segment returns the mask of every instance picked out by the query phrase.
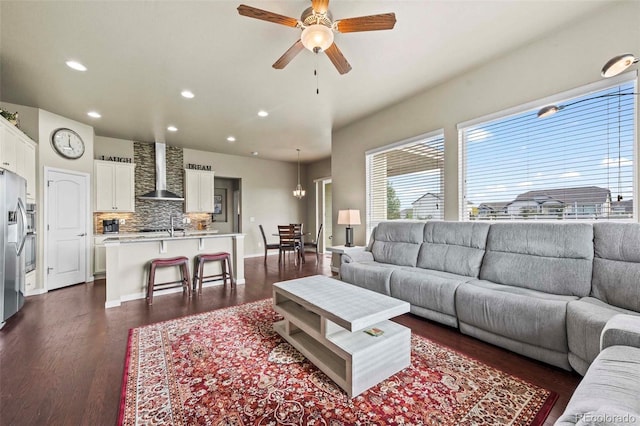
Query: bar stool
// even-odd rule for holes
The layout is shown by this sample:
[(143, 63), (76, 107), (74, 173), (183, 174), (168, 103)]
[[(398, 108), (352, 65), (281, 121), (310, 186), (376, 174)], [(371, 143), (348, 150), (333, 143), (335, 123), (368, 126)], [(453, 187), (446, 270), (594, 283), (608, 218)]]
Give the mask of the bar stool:
[[(194, 292), (198, 283), (199, 287), (199, 294), (202, 290), (202, 284), (205, 282), (223, 280), (225, 286), (227, 283), (227, 279), (230, 279), (232, 286), (235, 286), (236, 282), (234, 278), (230, 259), (231, 257), (229, 253), (225, 252), (221, 252), (217, 253), (196, 255), (194, 259), (194, 267), (193, 288)], [(207, 276), (204, 276), (204, 263), (213, 261), (217, 261), (221, 262), (221, 273)]]
[[(160, 290), (165, 289), (179, 287), (177, 286), (183, 287), (183, 294), (185, 290), (191, 297), (191, 289), (189, 285), (190, 281), (190, 277), (188, 265), (188, 258), (183, 256), (178, 257), (158, 259), (151, 260), (149, 264), (149, 273), (147, 289), (147, 301), (150, 306), (153, 302), (153, 291), (156, 289)], [(161, 283), (155, 283), (155, 276), (156, 268), (161, 267), (167, 267), (170, 266), (177, 266), (180, 268), (181, 276), (181, 280)]]

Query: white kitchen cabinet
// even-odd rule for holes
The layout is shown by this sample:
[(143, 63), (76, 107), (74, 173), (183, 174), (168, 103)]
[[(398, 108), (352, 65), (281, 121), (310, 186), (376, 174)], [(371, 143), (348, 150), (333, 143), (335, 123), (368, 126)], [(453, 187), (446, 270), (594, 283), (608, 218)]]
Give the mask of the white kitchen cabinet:
[(134, 187), (135, 183), (135, 164), (131, 163), (124, 163), (96, 160), (94, 164), (95, 200), (96, 204), (95, 209), (96, 212), (135, 212), (135, 191)]
[(35, 144), (27, 140), (19, 140), (16, 146), (16, 168), (15, 172), (26, 179), (27, 183), (27, 190), (26, 197), (28, 201), (35, 202), (36, 194), (35, 190), (36, 186), (36, 151)]
[(1, 122), (0, 127), (0, 167), (15, 173), (16, 172), (17, 154), (17, 148), (19, 143), (21, 142), (18, 136), (12, 127), (16, 127), (3, 118), (0, 118)]
[(37, 185), (36, 176), (37, 165), (36, 154), (36, 144), (29, 141), (25, 141), (23, 145), (25, 156), (24, 154), (25, 177), (27, 181), (27, 200), (35, 203), (36, 197), (36, 189)]
[(185, 212), (214, 212), (214, 172), (197, 170), (185, 169)]
[(27, 200), (35, 203), (36, 195), (36, 144), (29, 137), (16, 127), (0, 116), (0, 167), (13, 172), (25, 178), (27, 182)]
[(37, 273), (36, 275), (37, 270), (33, 270), (25, 275), (25, 289), (27, 293), (28, 293), (36, 289), (37, 281)]

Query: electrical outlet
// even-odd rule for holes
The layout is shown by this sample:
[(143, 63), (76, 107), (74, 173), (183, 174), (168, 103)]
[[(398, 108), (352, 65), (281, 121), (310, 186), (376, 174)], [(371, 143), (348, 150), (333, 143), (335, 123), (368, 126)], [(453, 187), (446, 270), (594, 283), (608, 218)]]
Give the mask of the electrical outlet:
[(123, 224), (122, 225), (126, 224), (126, 219), (122, 218), (124, 219), (121, 219), (119, 220), (119, 224)]
[(255, 222), (255, 217), (251, 217), (249, 218), (250, 222)]

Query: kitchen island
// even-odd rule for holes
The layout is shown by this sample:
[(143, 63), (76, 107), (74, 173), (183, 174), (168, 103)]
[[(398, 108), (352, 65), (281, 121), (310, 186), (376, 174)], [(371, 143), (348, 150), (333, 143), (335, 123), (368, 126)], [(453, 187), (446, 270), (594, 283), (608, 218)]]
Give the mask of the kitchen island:
[[(188, 257), (191, 277), (193, 277), (193, 260), (196, 255), (205, 253), (230, 252), (234, 276), (237, 284), (244, 284), (244, 234), (233, 233), (224, 234), (208, 231), (196, 231), (192, 233), (177, 232), (173, 237), (166, 232), (147, 235), (126, 236), (107, 238), (104, 242), (106, 253), (106, 308), (117, 307), (123, 302), (146, 297), (149, 261), (156, 258), (167, 258), (181, 256)], [(176, 281), (180, 279), (178, 268), (159, 268), (156, 272), (156, 282)], [(204, 275), (219, 273), (220, 267), (218, 262), (206, 263)], [(154, 297), (164, 294), (183, 291), (179, 288), (155, 291)], [(204, 284), (206, 285), (219, 285), (221, 281)]]

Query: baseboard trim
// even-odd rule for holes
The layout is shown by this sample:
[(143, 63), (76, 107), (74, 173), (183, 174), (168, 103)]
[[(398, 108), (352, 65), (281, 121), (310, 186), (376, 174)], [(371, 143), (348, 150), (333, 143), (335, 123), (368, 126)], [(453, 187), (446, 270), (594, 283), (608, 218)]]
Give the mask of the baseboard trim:
[(39, 295), (47, 293), (47, 290), (43, 288), (38, 288), (40, 289), (27, 290), (25, 294), (25, 297)]

